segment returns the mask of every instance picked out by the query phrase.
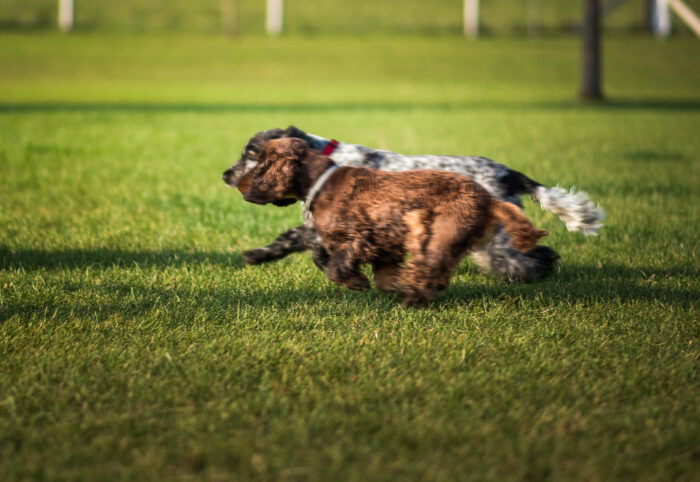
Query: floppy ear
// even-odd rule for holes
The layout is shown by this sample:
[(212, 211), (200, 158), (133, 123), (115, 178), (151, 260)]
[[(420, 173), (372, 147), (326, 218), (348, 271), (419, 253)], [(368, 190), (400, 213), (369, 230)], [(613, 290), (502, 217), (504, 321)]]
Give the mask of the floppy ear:
[(243, 176), (239, 178), (239, 179), (236, 185), (237, 189), (245, 196), (248, 192), (253, 182), (252, 171), (250, 171)]
[[(247, 195), (249, 191), (253, 184), (253, 180), (252, 171), (241, 178), (236, 186), (241, 193), (244, 197), (244, 199), (248, 200)], [(271, 201), (275, 206), (284, 207), (295, 203), (297, 200), (293, 198), (283, 198), (285, 199)]]
[(303, 138), (305, 134), (304, 132), (293, 125), (289, 125), (284, 132), (284, 136), (287, 137), (299, 138)]
[(297, 177), (300, 170), (301, 161), (306, 155), (306, 143), (297, 139), (290, 139), (285, 142), (271, 142), (265, 145), (262, 152), (259, 164), (249, 175), (250, 181), (244, 177), (239, 184), (244, 183), (243, 189), (239, 188), (244, 195), (245, 200), (257, 204), (273, 203), (279, 206), (286, 206), (296, 201), (290, 198), (296, 193)]

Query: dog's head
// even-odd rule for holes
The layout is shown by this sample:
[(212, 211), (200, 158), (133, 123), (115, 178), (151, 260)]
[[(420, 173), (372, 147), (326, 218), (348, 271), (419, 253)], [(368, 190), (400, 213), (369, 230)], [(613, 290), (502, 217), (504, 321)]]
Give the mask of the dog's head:
[(249, 140), (244, 149), (239, 160), (232, 166), (223, 173), (223, 179), (225, 183), (231, 187), (236, 187), (244, 175), (252, 171), (258, 164), (264, 145), (270, 140), (282, 138), (296, 138), (303, 139), (307, 135), (302, 131), (294, 126), (290, 126), (286, 129), (272, 129), (259, 132)]
[(301, 196), (300, 176), (303, 161), (307, 155), (308, 147), (305, 141), (295, 138), (280, 138), (269, 141), (265, 144), (259, 156), (259, 160), (255, 168), (242, 176), (238, 181), (237, 186), (246, 201), (258, 204), (272, 203), (278, 206), (285, 206), (295, 203)]

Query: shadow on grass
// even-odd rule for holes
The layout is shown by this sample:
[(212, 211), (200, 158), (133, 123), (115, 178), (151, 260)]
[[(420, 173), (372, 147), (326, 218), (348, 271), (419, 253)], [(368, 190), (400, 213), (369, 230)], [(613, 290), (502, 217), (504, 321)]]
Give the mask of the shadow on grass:
[(115, 267), (166, 267), (166, 266), (211, 264), (240, 268), (244, 265), (243, 257), (238, 253), (208, 252), (193, 252), (181, 250), (143, 251), (133, 251), (107, 248), (81, 249), (77, 248), (52, 251), (33, 249), (12, 250), (5, 246), (0, 246), (0, 269), (19, 269), (30, 270), (46, 269), (50, 270), (95, 267), (100, 268)]
[(611, 100), (595, 103), (583, 103), (572, 99), (571, 101), (482, 101), (458, 102), (359, 102), (276, 104), (225, 103), (161, 103), (105, 102), (101, 103), (59, 102), (0, 103), (0, 113), (40, 113), (61, 112), (154, 113), (201, 113), (298, 112), (371, 111), (404, 111), (419, 110), (440, 111), (512, 109), (517, 110), (592, 110), (596, 111), (619, 110), (661, 110), (694, 111), (700, 110), (700, 99), (625, 99)]
[[(100, 321), (114, 316), (127, 317), (140, 317), (164, 310), (178, 314), (178, 319), (188, 319), (180, 313), (180, 306), (193, 313), (205, 313), (213, 320), (231, 320), (231, 313), (240, 308), (257, 310), (276, 309), (298, 314), (300, 308), (317, 316), (337, 318), (346, 310), (348, 316), (355, 316), (359, 310), (386, 314), (399, 304), (395, 297), (373, 290), (367, 293), (352, 292), (335, 286), (326, 280), (317, 283), (310, 279), (262, 287), (237, 285), (232, 277), (231, 288), (160, 286), (126, 283), (117, 279), (96, 285), (85, 282), (63, 287), (67, 295), (59, 298), (47, 297), (46, 302), (19, 298), (0, 306), (0, 322), (17, 315), (25, 319), (86, 317)], [(600, 267), (563, 265), (556, 274), (542, 282), (527, 284), (509, 284), (474, 276), (472, 281), (455, 283), (432, 304), (423, 309), (432, 310), (455, 306), (465, 306), (476, 301), (480, 307), (485, 299), (496, 303), (517, 303), (536, 300), (538, 304), (551, 307), (576, 305), (592, 306), (598, 303), (632, 303), (654, 301), (680, 309), (697, 308), (697, 291), (682, 284), (678, 278), (698, 278), (700, 272), (684, 267), (664, 269), (610, 265)], [(238, 254), (194, 253), (175, 250), (140, 252), (77, 249), (58, 251), (21, 250), (12, 252), (6, 248), (0, 248), (0, 269), (55, 270), (94, 267), (98, 268), (144, 266), (164, 268), (171, 266), (204, 265), (219, 265), (240, 268), (244, 263)], [(71, 295), (82, 291), (89, 292), (89, 297)]]
[(437, 300), (440, 304), (485, 297), (496, 299), (502, 297), (515, 297), (525, 299), (539, 297), (546, 304), (611, 302), (655, 301), (685, 309), (698, 306), (698, 294), (696, 289), (671, 285), (676, 278), (696, 278), (700, 275), (699, 271), (683, 267), (671, 267), (667, 269), (660, 269), (645, 267), (632, 267), (616, 264), (609, 264), (601, 267), (569, 265), (563, 262), (555, 274), (543, 281), (525, 284), (508, 284), (504, 283), (483, 285), (469, 284), (453, 284), (444, 298)]

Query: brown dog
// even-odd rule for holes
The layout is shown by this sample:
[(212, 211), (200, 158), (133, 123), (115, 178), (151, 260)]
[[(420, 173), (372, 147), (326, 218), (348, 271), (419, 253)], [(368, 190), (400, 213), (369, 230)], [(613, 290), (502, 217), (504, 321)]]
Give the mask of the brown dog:
[(257, 168), (241, 178), (237, 186), (247, 201), (259, 204), (287, 205), (298, 200), (304, 200), (325, 248), (331, 255), (325, 272), (331, 280), (352, 289), (366, 290), (370, 287), (368, 279), (360, 272), (360, 264), (372, 264), (376, 285), (380, 290), (399, 293), (407, 304), (423, 304), (431, 301), (440, 290), (446, 288), (458, 262), (468, 251), (490, 240), (498, 226), (502, 224), (512, 239), (514, 247), (523, 252), (529, 252), (547, 232), (535, 228), (515, 205), (498, 200), (472, 179), (451, 172), (424, 170), (390, 172), (361, 167), (339, 167), (328, 157), (309, 149), (304, 141), (296, 138), (281, 138), (265, 143)]

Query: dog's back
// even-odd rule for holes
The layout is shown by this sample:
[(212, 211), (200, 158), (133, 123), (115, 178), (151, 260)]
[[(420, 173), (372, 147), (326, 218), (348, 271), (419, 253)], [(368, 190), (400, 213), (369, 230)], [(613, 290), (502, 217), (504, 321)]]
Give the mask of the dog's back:
[(327, 231), (330, 238), (341, 236), (346, 232), (354, 231), (363, 233), (367, 241), (380, 245), (381, 250), (395, 249), (404, 244), (406, 234), (411, 228), (418, 229), (418, 218), (423, 226), (419, 228), (432, 236), (439, 235), (441, 231), (459, 231), (454, 235), (464, 240), (463, 249), (484, 241), (484, 237), (489, 237), (491, 225), (503, 224), (514, 239), (516, 248), (526, 251), (533, 248), (532, 240), (540, 237), (545, 233), (534, 228), (515, 205), (497, 200), (475, 181), (467, 177), (445, 171), (419, 170), (396, 172), (389, 172), (366, 168), (344, 167), (329, 181), (329, 185), (313, 204), (314, 220), (320, 231)]

